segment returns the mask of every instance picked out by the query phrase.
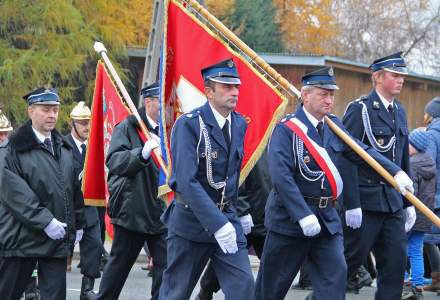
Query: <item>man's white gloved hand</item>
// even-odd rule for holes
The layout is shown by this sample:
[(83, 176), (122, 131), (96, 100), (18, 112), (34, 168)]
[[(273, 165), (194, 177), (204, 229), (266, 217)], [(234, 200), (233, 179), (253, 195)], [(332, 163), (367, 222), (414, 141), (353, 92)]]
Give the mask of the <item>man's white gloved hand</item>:
[(156, 140), (156, 141), (160, 146), (160, 137), (154, 133), (151, 133), (150, 131), (150, 137), (155, 140)]
[(312, 214), (303, 218), (298, 221), (303, 231), (304, 235), (309, 237), (317, 235), (321, 231), (321, 227), (317, 218), (314, 214)]
[(415, 208), (414, 206), (410, 206), (405, 209), (406, 220), (405, 223), (405, 231), (408, 232), (409, 232), (414, 225), (416, 220), (416, 213)]
[(245, 235), (249, 234), (251, 231), (251, 229), (254, 225), (252, 218), (250, 214), (247, 214), (247, 215), (240, 217), (240, 222), (241, 224)]
[(353, 229), (357, 229), (361, 227), (362, 221), (362, 209), (360, 208), (354, 208), (356, 209), (351, 209), (346, 211), (345, 214), (346, 222), (347, 226)]
[(142, 157), (145, 161), (146, 160), (150, 157), (151, 153), (152, 150), (158, 147), (159, 147), (159, 143), (153, 138), (151, 139), (146, 141), (143, 147), (142, 152)]
[(218, 243), (220, 247), (225, 254), (230, 253), (232, 254), (237, 252), (238, 248), (236, 240), (236, 233), (235, 229), (232, 224), (228, 222), (213, 234)]
[(65, 229), (68, 225), (64, 223), (59, 221), (55, 218), (53, 218), (50, 222), (44, 229), (45, 232), (49, 237), (50, 238), (54, 240), (62, 239), (64, 237), (66, 233)]
[(405, 196), (407, 191), (409, 191), (412, 193), (414, 193), (413, 182), (407, 174), (403, 171), (399, 171), (394, 177), (395, 180), (397, 184), (399, 191), (400, 189), (401, 194)]
[(75, 245), (79, 243), (81, 240), (83, 236), (84, 230), (82, 229), (78, 229), (80, 230), (76, 230)]

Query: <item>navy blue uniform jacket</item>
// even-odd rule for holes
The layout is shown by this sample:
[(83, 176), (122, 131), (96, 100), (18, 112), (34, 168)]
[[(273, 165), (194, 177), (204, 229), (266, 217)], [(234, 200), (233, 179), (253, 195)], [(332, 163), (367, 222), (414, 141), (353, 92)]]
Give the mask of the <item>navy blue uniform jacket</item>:
[[(238, 195), (239, 174), (243, 156), (243, 143), (247, 125), (243, 117), (235, 112), (231, 112), (231, 145), (229, 151), (221, 129), (218, 124), (208, 103), (188, 114), (181, 116), (176, 122), (173, 128), (171, 139), (172, 167), (172, 173), (169, 184), (172, 189), (182, 197), (183, 202), (174, 200), (162, 217), (163, 222), (168, 226), (168, 230), (180, 236), (193, 241), (206, 242), (215, 242), (213, 234), (229, 221), (234, 225), (237, 233), (237, 241), (244, 240), (240, 223), (236, 213), (236, 206)], [(207, 179), (207, 170), (205, 152), (205, 141), (200, 132), (199, 115), (203, 120), (209, 135), (212, 151), (211, 157), (212, 161), (212, 173), (214, 182), (224, 181), (227, 176), (225, 198), (233, 204), (229, 206), (222, 212), (216, 205), (221, 199), (221, 191), (215, 189), (210, 186)]]
[[(406, 112), (404, 108), (398, 101), (394, 101), (394, 115), (395, 123), (393, 123), (392, 116), (384, 106), (375, 90), (374, 90), (366, 97), (362, 97), (360, 101), (354, 101), (348, 106), (343, 118), (343, 124), (353, 137), (357, 138), (367, 145), (371, 145), (365, 133), (365, 129), (362, 120), (362, 106), (361, 101), (366, 104), (373, 134), (377, 140), (385, 146), (395, 133), (396, 138), (396, 142), (394, 158), (394, 163), (410, 176), (409, 160), (408, 131)], [(362, 207), (363, 210), (382, 212), (394, 212), (402, 208), (411, 205), (400, 194), (369, 166), (363, 168), (358, 168), (359, 182), (357, 186), (350, 187), (350, 195), (344, 194), (344, 203), (347, 209)], [(391, 160), (393, 160), (393, 149), (386, 152), (381, 152), (381, 154)]]
[[(269, 169), (274, 187), (267, 202), (265, 224), (269, 230), (285, 235), (299, 237), (304, 236), (298, 221), (311, 214), (315, 214), (318, 218), (322, 228), (331, 234), (342, 233), (340, 218), (335, 208), (330, 205), (323, 209), (318, 209), (317, 205), (308, 205), (302, 196), (316, 197), (325, 196), (331, 196), (331, 191), (327, 178), (324, 182), (325, 194), (321, 193), (321, 180), (309, 181), (304, 178), (300, 172), (297, 159), (304, 160), (311, 171), (321, 171), (312, 157), (304, 147), (303, 157), (299, 157), (294, 148), (294, 134), (284, 123), (295, 116), (308, 127), (307, 135), (318, 144), (326, 149), (334, 164), (341, 174), (344, 183), (352, 178), (344, 178), (339, 167), (341, 160), (345, 157), (355, 164), (364, 165), (363, 160), (358, 156), (332, 132), (328, 125), (324, 126), (323, 142), (318, 133), (306, 116), (301, 106), (293, 115), (289, 115), (276, 126), (272, 134), (269, 146)], [(397, 173), (400, 169), (373, 149), (359, 143), (367, 152), (392, 174)], [(341, 128), (346, 131), (340, 120), (336, 116), (330, 115), (331, 120)]]

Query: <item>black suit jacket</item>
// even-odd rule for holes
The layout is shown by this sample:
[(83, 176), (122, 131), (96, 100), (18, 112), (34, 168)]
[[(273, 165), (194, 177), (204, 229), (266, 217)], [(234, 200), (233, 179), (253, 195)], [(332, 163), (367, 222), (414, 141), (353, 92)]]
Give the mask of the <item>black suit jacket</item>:
[[(65, 136), (65, 137), (69, 144), (71, 144), (73, 154), (75, 170), (79, 170), (80, 173), (83, 169), (84, 163), (83, 157), (79, 151), (79, 150), (71, 134), (69, 132), (69, 134)], [(84, 206), (84, 210), (83, 208), (85, 219), (85, 228), (93, 226), (99, 223), (99, 217), (98, 212), (96, 207), (92, 206)], [(77, 179), (79, 175), (80, 174), (78, 174)], [(81, 197), (83, 197), (82, 195), (81, 193)]]

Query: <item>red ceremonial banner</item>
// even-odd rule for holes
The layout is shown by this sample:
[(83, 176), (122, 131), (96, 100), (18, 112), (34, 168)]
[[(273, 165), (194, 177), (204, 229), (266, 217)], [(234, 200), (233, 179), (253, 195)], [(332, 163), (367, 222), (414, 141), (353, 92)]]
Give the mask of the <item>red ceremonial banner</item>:
[[(233, 49), (216, 33), (203, 23), (190, 11), (177, 0), (168, 0), (165, 7), (164, 41), (161, 68), (161, 125), (164, 130), (164, 145), (168, 145), (172, 126), (178, 116), (204, 104), (206, 100), (203, 81), (200, 71), (205, 67), (229, 58), (233, 59), (237, 67), (242, 83), (240, 87), (238, 102), (236, 110), (243, 115), (248, 124), (245, 140), (245, 153), (240, 178), (240, 184), (244, 180), (264, 150), (271, 132), (277, 121), (284, 112), (287, 100), (260, 72), (239, 53)], [(171, 162), (169, 146), (166, 150), (166, 161)], [(162, 192), (166, 192), (166, 186), (161, 186)], [(169, 172), (171, 171), (169, 162)]]
[[(116, 87), (102, 62), (98, 62), (96, 75), (94, 95), (92, 106), (92, 115), (86, 156), (83, 173), (82, 187), (85, 205), (94, 206), (105, 206), (109, 198), (106, 179), (107, 175), (105, 164), (105, 159), (109, 147), (113, 129), (120, 122), (130, 115), (130, 111), (125, 105), (118, 92)], [(112, 238), (112, 228), (106, 213), (106, 220), (107, 231)]]

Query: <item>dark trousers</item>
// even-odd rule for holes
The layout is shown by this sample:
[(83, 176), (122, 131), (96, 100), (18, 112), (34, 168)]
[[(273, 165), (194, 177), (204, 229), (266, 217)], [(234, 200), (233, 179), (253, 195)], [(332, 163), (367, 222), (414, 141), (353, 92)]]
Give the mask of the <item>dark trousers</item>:
[(375, 297), (376, 300), (395, 299), (400, 299), (402, 291), (406, 261), (406, 251), (407, 239), (404, 227), (405, 219), (403, 209), (393, 213), (384, 213), (367, 211), (363, 211), (362, 227), (357, 230), (352, 230), (344, 225), (344, 234), (345, 254), (349, 275), (356, 271), (366, 260), (369, 253), (372, 249), (375, 255), (377, 272), (377, 291)]
[(96, 299), (110, 300), (111, 299), (118, 299), (129, 273), (139, 254), (146, 241), (151, 253), (154, 258), (154, 264), (152, 281), (151, 295), (154, 300), (158, 298), (159, 291), (162, 280), (162, 275), (166, 265), (166, 248), (165, 233), (156, 235), (149, 235), (125, 229), (117, 225), (114, 225), (114, 238), (109, 258), (104, 269), (100, 285), (98, 294)]
[(266, 237), (255, 290), (255, 300), (275, 300), (284, 299), (295, 277), (307, 257), (307, 269), (311, 278), (315, 300), (340, 300), (345, 299), (346, 280), (347, 270), (344, 256), (343, 239), (341, 234), (331, 235), (322, 232), (318, 237), (313, 238), (288, 236), (269, 231)]
[(102, 244), (103, 245), (105, 241), (105, 237), (106, 227), (105, 221), (106, 209), (105, 207), (97, 207), (99, 218), (100, 228), (100, 232)]
[[(210, 294), (217, 293), (220, 289), (220, 284), (218, 280), (214, 270), (211, 263), (209, 263), (200, 281), (200, 285), (203, 290)], [(248, 250), (252, 245), (256, 253), (257, 257), (261, 259), (264, 244), (265, 236), (249, 234), (246, 236), (247, 242), (247, 246)]]
[(85, 228), (83, 236), (79, 244), (80, 248), (81, 274), (88, 277), (95, 278), (99, 278), (101, 274), (99, 269), (100, 265), (100, 261), (102, 249), (101, 235), (100, 228), (100, 224), (96, 223), (95, 225)]
[(48, 300), (66, 300), (66, 274), (67, 258), (17, 258), (0, 258), (0, 298), (3, 300), (19, 300), (30, 280), (35, 267), (37, 264), (39, 288), (41, 299)]
[(239, 246), (238, 252), (231, 254), (224, 254), (217, 243), (208, 243), (194, 242), (178, 236), (170, 232), (167, 240), (168, 254), (168, 266), (164, 273), (163, 283), (160, 292), (159, 300), (178, 300), (189, 299), (192, 292), (201, 274), (209, 259), (211, 259), (212, 266), (219, 281), (226, 300), (249, 300), (253, 299), (254, 280), (250, 266), (247, 249), (244, 240)]

